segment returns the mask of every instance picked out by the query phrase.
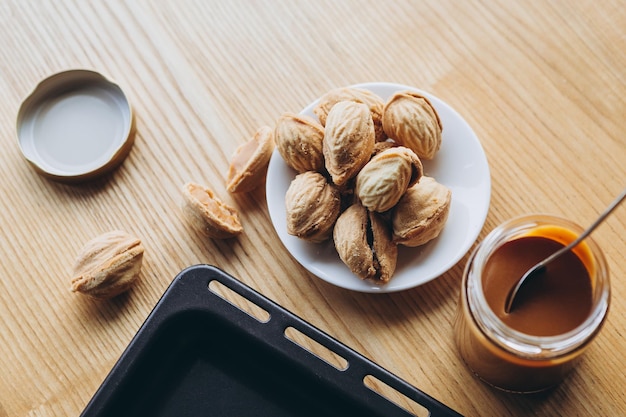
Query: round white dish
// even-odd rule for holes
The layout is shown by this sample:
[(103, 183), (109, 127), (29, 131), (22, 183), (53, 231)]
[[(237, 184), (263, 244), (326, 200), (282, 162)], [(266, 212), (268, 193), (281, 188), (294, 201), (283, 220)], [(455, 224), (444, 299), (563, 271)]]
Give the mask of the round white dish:
[[(397, 91), (413, 90), (428, 98), (439, 114), (443, 127), (441, 148), (433, 160), (423, 162), (425, 174), (451, 189), (452, 195), (449, 217), (443, 230), (439, 236), (425, 245), (414, 248), (399, 246), (397, 268), (390, 281), (385, 286), (362, 280), (351, 272), (340, 259), (331, 240), (320, 244), (310, 243), (287, 233), (286, 228), (285, 194), (296, 172), (287, 166), (276, 149), (272, 155), (267, 172), (266, 198), (272, 223), (281, 241), (293, 257), (311, 273), (330, 283), (343, 288), (361, 292), (380, 293), (400, 291), (415, 287), (437, 278), (453, 266), (465, 255), (477, 238), (484, 224), (489, 208), (491, 189), (491, 180), (487, 159), (479, 140), (469, 125), (454, 109), (433, 95), (413, 87), (390, 83), (367, 83), (352, 86), (369, 90), (386, 100)], [(302, 109), (301, 113), (317, 119), (313, 111), (319, 99)]]

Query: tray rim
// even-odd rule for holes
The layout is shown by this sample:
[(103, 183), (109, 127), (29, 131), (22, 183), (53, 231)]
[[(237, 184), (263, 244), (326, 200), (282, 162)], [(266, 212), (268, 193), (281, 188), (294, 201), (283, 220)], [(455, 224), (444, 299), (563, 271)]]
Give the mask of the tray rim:
[[(218, 315), (229, 324), (237, 327), (268, 346), (297, 361), (303, 366), (315, 370), (316, 376), (329, 386), (368, 408), (387, 416), (415, 416), (363, 383), (365, 376), (372, 376), (428, 410), (433, 417), (461, 416), (460, 414), (382, 367), (248, 286), (216, 266), (205, 264), (198, 264), (186, 268), (177, 274), (83, 410), (81, 417), (102, 417), (104, 412), (134, 368), (161, 328), (174, 316), (186, 311), (198, 310)], [(344, 369), (339, 369), (313, 354), (303, 347), (284, 336), (285, 327), (292, 327), (346, 360), (349, 365)], [(266, 322), (262, 322), (209, 289), (208, 284), (214, 280), (268, 312), (271, 316)]]

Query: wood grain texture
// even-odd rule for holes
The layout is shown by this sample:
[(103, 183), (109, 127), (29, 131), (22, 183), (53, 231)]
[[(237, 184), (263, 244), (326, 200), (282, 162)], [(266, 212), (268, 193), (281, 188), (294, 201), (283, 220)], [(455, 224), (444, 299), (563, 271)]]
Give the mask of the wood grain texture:
[[(607, 255), (612, 277), (612, 308), (606, 326), (571, 377), (557, 389), (539, 396), (514, 396), (494, 391), (473, 378), (457, 355), (451, 332), (465, 257), (442, 277), (418, 288), (392, 294), (360, 294), (337, 288), (310, 275), (285, 250), (271, 225), (263, 188), (244, 196), (227, 194), (224, 181), (231, 154), (262, 124), (272, 125), (283, 111), (297, 111), (331, 88), (368, 81), (386, 81), (416, 86), (441, 98), (462, 114), (476, 132), (488, 156), (492, 178), (491, 210), (479, 239), (505, 219), (531, 212), (550, 212), (588, 225), (626, 184), (626, 9), (620, 0), (494, 1), (273, 1), (138, 0), (134, 1), (7, 0), (0, 2), (0, 191), (2, 196), (0, 254), (0, 417), (78, 415), (178, 271), (195, 263), (212, 263), (466, 416), (626, 415), (624, 357), (626, 326), (626, 208), (620, 208), (593, 234)], [(44, 77), (71, 68), (95, 69), (117, 81), (129, 96), (137, 117), (136, 143), (123, 165), (105, 178), (83, 185), (58, 184), (38, 175), (22, 158), (15, 136), (16, 115), (21, 102)], [(69, 291), (71, 267), (82, 244), (98, 234), (120, 228), (141, 238), (146, 250), (140, 282), (128, 293), (108, 302), (94, 302)], [(239, 209), (246, 230), (240, 238), (224, 241), (206, 240), (188, 229), (180, 213), (181, 187), (188, 180), (210, 185), (223, 200)]]

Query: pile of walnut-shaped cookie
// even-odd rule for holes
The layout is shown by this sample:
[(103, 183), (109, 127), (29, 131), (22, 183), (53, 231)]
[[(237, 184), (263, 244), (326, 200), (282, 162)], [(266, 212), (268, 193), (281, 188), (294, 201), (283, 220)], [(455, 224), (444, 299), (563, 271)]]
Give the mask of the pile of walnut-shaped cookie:
[(385, 101), (368, 90), (348, 87), (333, 90), (324, 95), (313, 110), (319, 121), (307, 116), (285, 113), (278, 119), (274, 132), (275, 145), (287, 165), (298, 172), (288, 189), (285, 198), (288, 233), (311, 242), (322, 242), (331, 238), (342, 261), (360, 278), (380, 283), (389, 282), (395, 270), (397, 259), (397, 245), (420, 246), (439, 235), (448, 217), (451, 197), (450, 190), (424, 174), (421, 159), (432, 159), (440, 148), (442, 127), (438, 114), (427, 98), (412, 91), (398, 92)]

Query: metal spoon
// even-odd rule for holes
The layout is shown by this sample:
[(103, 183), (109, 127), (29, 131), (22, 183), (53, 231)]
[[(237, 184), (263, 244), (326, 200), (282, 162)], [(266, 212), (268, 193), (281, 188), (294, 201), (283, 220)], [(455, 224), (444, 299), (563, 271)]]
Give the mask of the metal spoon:
[(626, 188), (622, 192), (593, 223), (576, 239), (569, 244), (533, 266), (520, 278), (516, 284), (508, 294), (505, 305), (505, 312), (510, 313), (517, 295), (521, 287), (531, 278), (545, 271), (548, 264), (563, 254), (571, 250), (576, 246), (590, 234), (592, 233), (597, 226), (601, 224), (606, 217), (626, 198)]

